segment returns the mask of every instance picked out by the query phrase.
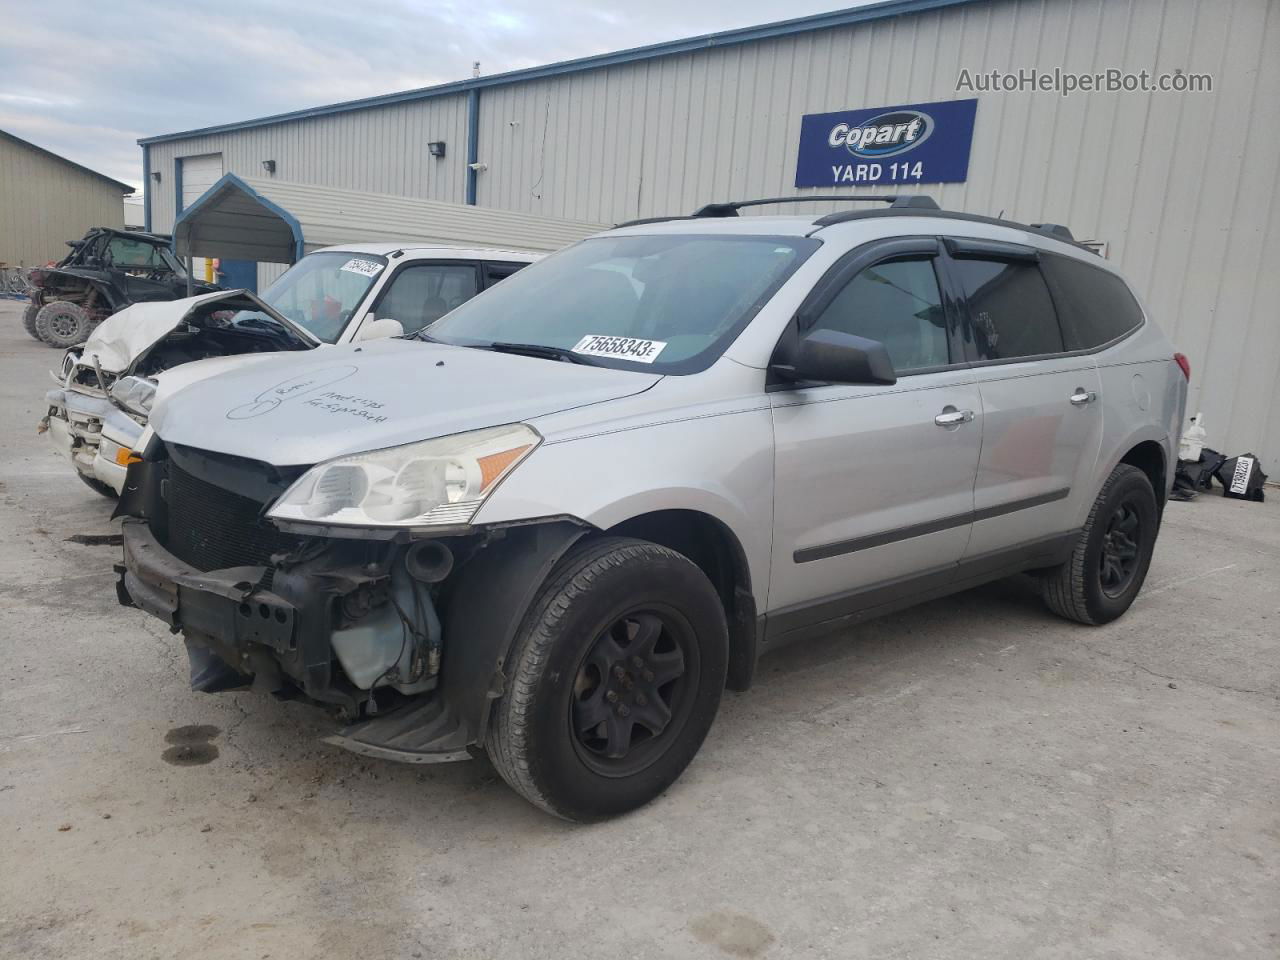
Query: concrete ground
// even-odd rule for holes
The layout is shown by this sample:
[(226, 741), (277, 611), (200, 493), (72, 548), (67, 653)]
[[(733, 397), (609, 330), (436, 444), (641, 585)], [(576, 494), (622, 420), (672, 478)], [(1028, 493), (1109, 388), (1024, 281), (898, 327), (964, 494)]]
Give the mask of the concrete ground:
[(151, 617), (116, 606), (111, 569), (119, 547), (77, 545), (70, 536), (112, 532), (111, 503), (84, 487), (35, 429), (56, 352), (26, 337), (11, 300), (0, 304), (0, 747), (0, 957), (75, 958), (660, 958), (1277, 958), (1280, 941), (1280, 492), (1264, 506), (1210, 496), (1171, 505), (1146, 588), (1128, 616), (1096, 630), (1053, 619), (1023, 580), (999, 584), (934, 603), (764, 662), (756, 689), (728, 696), (708, 741), (683, 779), (646, 810), (585, 829), (550, 819), (513, 795), (483, 761), (422, 769), (365, 760), (317, 742), (324, 723), (309, 707), (243, 693), (213, 697), (189, 691), (181, 643)]

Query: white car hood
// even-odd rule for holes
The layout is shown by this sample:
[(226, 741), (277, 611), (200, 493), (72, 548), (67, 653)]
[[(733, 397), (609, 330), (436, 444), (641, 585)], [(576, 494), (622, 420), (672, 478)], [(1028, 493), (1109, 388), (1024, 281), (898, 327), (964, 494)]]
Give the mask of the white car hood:
[(128, 370), (133, 363), (184, 321), (195, 307), (215, 300), (228, 300), (228, 309), (252, 308), (261, 310), (276, 319), (287, 328), (314, 344), (319, 342), (311, 334), (284, 318), (253, 294), (245, 290), (221, 291), (167, 302), (143, 302), (132, 305), (107, 318), (93, 330), (83, 347), (80, 362), (92, 368), (95, 359), (105, 373), (119, 374)]
[(640, 393), (657, 383), (662, 376), (415, 341), (389, 340), (309, 351), (265, 355), (261, 361), (232, 368), (157, 400), (149, 422), (162, 441), (263, 461), (278, 466), (308, 465), (344, 455), (533, 418)]

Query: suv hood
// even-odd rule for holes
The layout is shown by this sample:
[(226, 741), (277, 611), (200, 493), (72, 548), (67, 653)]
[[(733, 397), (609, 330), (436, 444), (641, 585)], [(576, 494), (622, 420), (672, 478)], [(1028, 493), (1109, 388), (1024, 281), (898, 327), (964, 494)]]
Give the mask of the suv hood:
[(91, 367), (96, 359), (105, 373), (119, 374), (125, 372), (165, 337), (186, 321), (196, 307), (223, 301), (227, 310), (260, 310), (308, 345), (315, 346), (320, 342), (307, 331), (283, 316), (247, 289), (211, 293), (172, 301), (137, 303), (122, 310), (103, 321), (92, 332), (82, 348), (80, 362)]
[(416, 341), (388, 340), (302, 353), (283, 353), (193, 384), (157, 402), (149, 423), (163, 441), (285, 466), (310, 465), (336, 457), (497, 425), (516, 422), (644, 392), (662, 376)]

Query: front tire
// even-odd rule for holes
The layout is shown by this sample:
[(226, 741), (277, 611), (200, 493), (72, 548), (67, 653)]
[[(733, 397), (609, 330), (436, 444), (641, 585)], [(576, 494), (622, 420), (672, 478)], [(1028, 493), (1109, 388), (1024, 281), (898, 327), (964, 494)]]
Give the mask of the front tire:
[(87, 311), (79, 305), (68, 301), (54, 301), (41, 308), (36, 316), (36, 332), (38, 337), (49, 345), (64, 349), (83, 343), (88, 337), (93, 327), (93, 322)]
[(585, 822), (614, 816), (638, 808), (662, 793), (687, 767), (706, 736), (719, 705), (727, 671), (728, 635), (723, 606), (712, 584), (697, 566), (678, 552), (645, 541), (611, 537), (580, 544), (561, 560), (537, 595), (517, 635), (506, 671), (511, 680), (494, 709), (485, 747), (494, 766), (510, 786), (535, 805), (566, 820)]
[(1042, 575), (1042, 595), (1050, 610), (1062, 617), (1086, 624), (1099, 625), (1112, 621), (1127, 611), (1141, 589), (1151, 560), (1160, 520), (1155, 493), (1147, 475), (1133, 465), (1120, 464), (1113, 470), (1098, 495), (1068, 561)]

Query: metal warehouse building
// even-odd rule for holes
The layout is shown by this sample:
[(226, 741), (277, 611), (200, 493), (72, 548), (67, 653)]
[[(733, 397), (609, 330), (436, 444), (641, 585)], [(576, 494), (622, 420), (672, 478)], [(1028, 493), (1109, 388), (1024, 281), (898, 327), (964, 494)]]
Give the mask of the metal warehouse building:
[[(895, 0), (889, 2), (308, 110), (142, 140), (151, 228), (170, 231), (177, 214), (224, 174), (488, 207), (577, 221), (604, 222), (690, 211), (709, 201), (815, 193), (928, 192), (946, 209), (1064, 224), (1123, 268), (1194, 368), (1190, 411), (1205, 411), (1211, 445), (1232, 452), (1255, 449), (1270, 472), (1280, 472), (1280, 217), (1276, 198), (1280, 164), (1280, 4), (1263, 0)], [(1056, 69), (1076, 73), (1208, 74), (1213, 89), (1192, 92), (1008, 90), (985, 79), (990, 73)]]
[(89, 169), (8, 133), (0, 130), (0, 262), (8, 266), (33, 266), (66, 256), (66, 241), (80, 238), (90, 226), (123, 227), (124, 208), (122, 197), (134, 193), (134, 188)]

